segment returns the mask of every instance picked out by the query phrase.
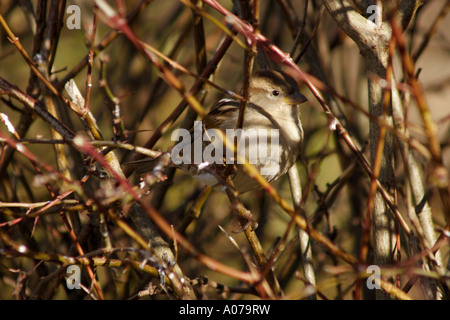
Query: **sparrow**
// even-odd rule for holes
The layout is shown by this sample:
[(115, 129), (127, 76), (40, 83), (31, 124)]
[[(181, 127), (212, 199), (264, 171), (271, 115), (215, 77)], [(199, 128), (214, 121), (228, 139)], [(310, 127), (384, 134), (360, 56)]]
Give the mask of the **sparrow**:
[[(307, 101), (306, 97), (300, 93), (296, 81), (283, 72), (269, 69), (257, 71), (251, 76), (248, 89), (249, 96), (243, 117), (242, 128), (238, 128), (238, 123), (241, 102), (236, 99), (225, 98), (220, 100), (213, 105), (203, 121), (199, 121), (184, 139), (172, 149), (172, 161), (180, 169), (190, 174), (198, 180), (208, 185), (217, 185), (229, 175), (236, 190), (241, 194), (262, 188), (260, 184), (245, 172), (242, 159), (256, 166), (264, 178), (270, 183), (277, 181), (294, 165), (301, 148), (303, 137), (303, 130), (300, 118), (299, 105)], [(214, 160), (223, 159), (223, 161), (205, 161), (205, 154), (200, 155), (201, 161), (193, 161), (195, 151), (209, 155), (212, 148)], [(224, 136), (229, 137), (236, 143), (236, 150), (226, 149), (223, 142)], [(222, 133), (222, 138), (216, 139)]]

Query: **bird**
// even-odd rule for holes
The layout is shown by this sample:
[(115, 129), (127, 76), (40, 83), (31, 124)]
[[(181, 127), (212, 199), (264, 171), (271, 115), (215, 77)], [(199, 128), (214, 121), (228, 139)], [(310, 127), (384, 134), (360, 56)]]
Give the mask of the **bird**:
[[(242, 128), (238, 128), (241, 101), (237, 99), (225, 98), (220, 100), (213, 104), (203, 121), (197, 121), (192, 130), (184, 134), (183, 140), (172, 149), (172, 162), (180, 169), (188, 173), (198, 180), (208, 185), (215, 185), (220, 187), (220, 181), (229, 175), (237, 192), (241, 194), (262, 188), (260, 184), (245, 172), (242, 157), (255, 166), (269, 183), (277, 182), (294, 165), (301, 149), (303, 138), (303, 131), (300, 115), (299, 105), (307, 101), (306, 97), (300, 93), (299, 88), (295, 80), (282, 71), (270, 69), (263, 69), (255, 72), (251, 75), (248, 88), (248, 99), (243, 117)], [(192, 151), (199, 151), (198, 145), (201, 153), (212, 154), (205, 148), (213, 143), (213, 156), (215, 160), (222, 157), (223, 163), (207, 161), (193, 161), (194, 156)], [(230, 135), (232, 139), (237, 139), (237, 151), (227, 153), (222, 140)], [(222, 133), (222, 139), (216, 139)]]

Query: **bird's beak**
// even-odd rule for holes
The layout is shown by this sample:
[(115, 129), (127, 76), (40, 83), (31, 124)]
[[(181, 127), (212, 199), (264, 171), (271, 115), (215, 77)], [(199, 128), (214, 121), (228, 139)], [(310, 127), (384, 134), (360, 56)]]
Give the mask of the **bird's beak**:
[(287, 104), (292, 105), (298, 105), (303, 103), (307, 101), (307, 99), (305, 96), (298, 92), (296, 92), (284, 98), (284, 100)]

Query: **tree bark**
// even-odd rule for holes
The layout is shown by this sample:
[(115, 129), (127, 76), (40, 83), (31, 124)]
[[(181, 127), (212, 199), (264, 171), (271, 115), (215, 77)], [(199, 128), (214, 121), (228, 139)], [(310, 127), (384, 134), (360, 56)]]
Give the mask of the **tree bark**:
[[(384, 90), (373, 76), (382, 79), (386, 79), (386, 72), (389, 62), (389, 44), (392, 34), (390, 23), (381, 21), (383, 11), (373, 14), (374, 10), (381, 10), (382, 1), (364, 1), (363, 6), (368, 6), (360, 9), (365, 13), (370, 14), (369, 19), (358, 13), (347, 0), (327, 0), (323, 3), (336, 22), (344, 31), (358, 46), (365, 62), (368, 73), (368, 90), (369, 94), (368, 101), (370, 114), (375, 117), (382, 117), (391, 125), (393, 124), (392, 111), (391, 107), (383, 111), (384, 106), (383, 102)], [(372, 217), (372, 229), (374, 252), (374, 263), (379, 266), (393, 263), (394, 259), (393, 255), (395, 243), (395, 221), (393, 215), (378, 192), (374, 197)], [(383, 147), (378, 178), (385, 188), (390, 191), (394, 185), (393, 152), (393, 145), (394, 141), (392, 133), (388, 132), (384, 135)], [(404, 30), (422, 1), (401, 1), (397, 8), (385, 8), (385, 16), (389, 16), (395, 11), (395, 20)], [(380, 136), (380, 127), (375, 123), (371, 121), (369, 130), (370, 148), (370, 157), (372, 168), (374, 168)], [(376, 299), (389, 299), (389, 295), (383, 291), (376, 290)]]

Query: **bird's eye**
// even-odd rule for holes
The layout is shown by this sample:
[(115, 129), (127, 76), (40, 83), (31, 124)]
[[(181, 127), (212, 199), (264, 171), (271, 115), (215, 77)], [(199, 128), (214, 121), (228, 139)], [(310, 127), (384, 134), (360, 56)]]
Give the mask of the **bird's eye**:
[(277, 96), (281, 93), (277, 90), (273, 90), (272, 93), (274, 96)]

